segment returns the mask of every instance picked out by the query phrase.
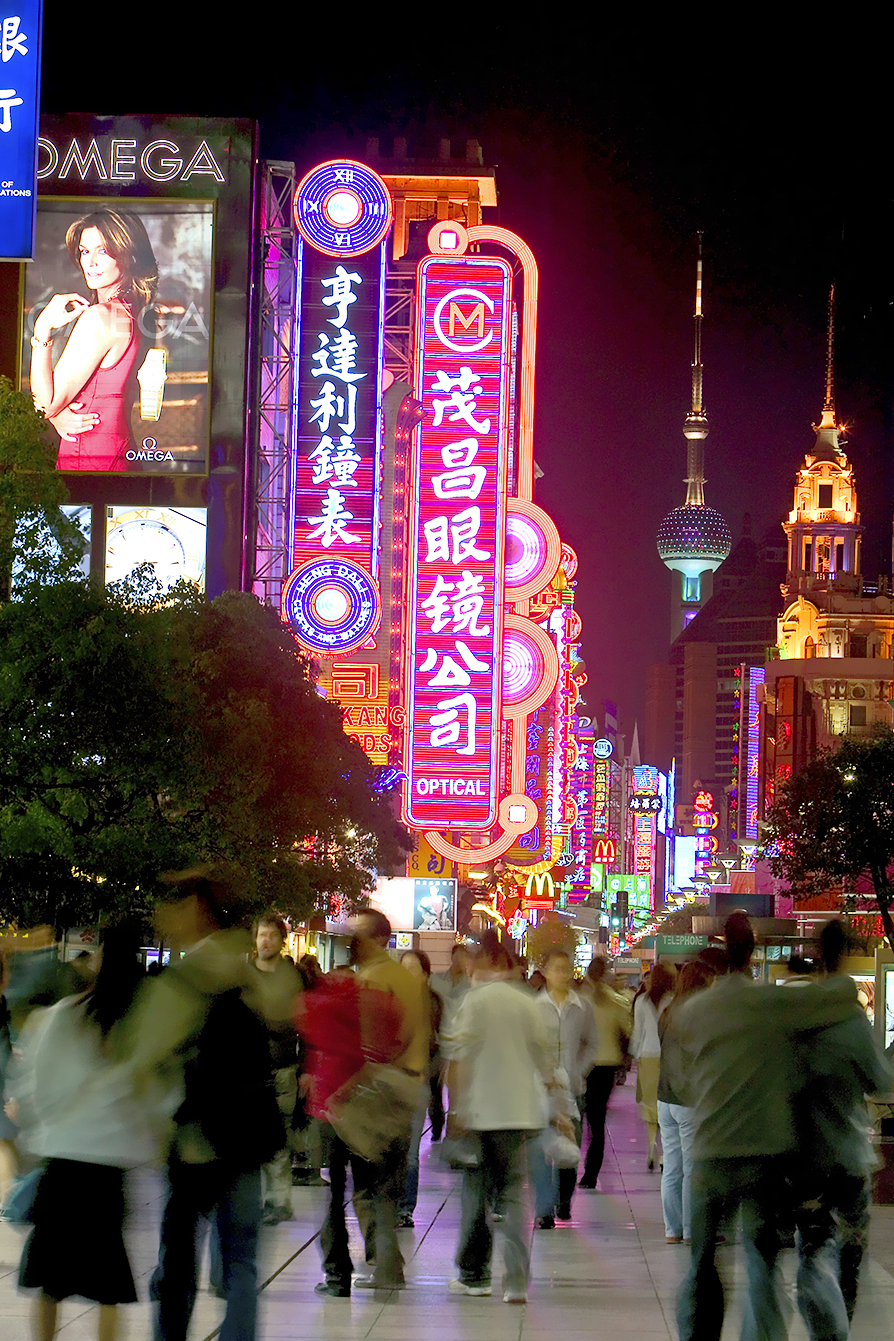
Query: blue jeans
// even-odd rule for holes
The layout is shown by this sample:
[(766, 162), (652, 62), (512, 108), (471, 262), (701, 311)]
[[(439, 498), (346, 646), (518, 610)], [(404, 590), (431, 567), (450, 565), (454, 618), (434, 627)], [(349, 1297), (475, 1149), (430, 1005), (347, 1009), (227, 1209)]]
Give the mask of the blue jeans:
[(155, 1341), (186, 1341), (197, 1290), (197, 1241), (202, 1218), (213, 1214), (220, 1242), (222, 1279), (221, 1286), (227, 1308), (219, 1335), (222, 1341), (255, 1341), (257, 1318), (256, 1252), (261, 1212), (261, 1171), (228, 1174), (217, 1164), (189, 1165), (172, 1158), (168, 1166), (168, 1193), (162, 1218), (158, 1264), (150, 1282), (150, 1296), (154, 1302), (153, 1331)]
[(687, 1240), (691, 1238), (690, 1190), (692, 1161), (692, 1142), (695, 1130), (694, 1114), (691, 1108), (658, 1100), (658, 1111), (664, 1165), (661, 1183), (662, 1206), (666, 1237), (680, 1237)]
[(407, 1171), (400, 1211), (411, 1215), (417, 1205), (420, 1161), (420, 1142), (431, 1095), (429, 1089), (420, 1087), (420, 1095), (410, 1134), (410, 1141), (407, 1159)]
[(524, 1198), (526, 1132), (519, 1130), (495, 1130), (472, 1133), (480, 1140), (481, 1158), (476, 1168), (464, 1169), (460, 1234), (456, 1260), (460, 1280), (471, 1285), (490, 1284), (493, 1235), (491, 1216), (495, 1205), (499, 1206), (503, 1219), (501, 1226), (504, 1242), (504, 1290), (522, 1294), (526, 1292), (530, 1266)]
[[(531, 1177), (534, 1186), (535, 1202), (535, 1219), (555, 1215), (557, 1208), (568, 1212), (577, 1181), (577, 1168), (558, 1168), (545, 1157), (543, 1144), (548, 1133), (544, 1132), (528, 1142), (528, 1154)], [(581, 1145), (582, 1125), (573, 1115), (571, 1119), (577, 1143)]]
[(812, 1341), (847, 1341), (856, 1298), (858, 1281), (869, 1221), (867, 1180), (859, 1175), (852, 1175), (840, 1168), (812, 1168), (805, 1165), (793, 1177), (794, 1222), (798, 1232), (798, 1257), (797, 1290), (798, 1306)]
[(721, 1226), (740, 1208), (748, 1284), (741, 1335), (743, 1341), (786, 1341), (787, 1331), (778, 1296), (776, 1267), (779, 1251), (777, 1216), (786, 1158), (777, 1156), (701, 1159), (693, 1162), (691, 1185), (691, 1266), (680, 1293), (677, 1314), (680, 1341), (720, 1341), (725, 1307), (723, 1289), (715, 1262), (716, 1239)]

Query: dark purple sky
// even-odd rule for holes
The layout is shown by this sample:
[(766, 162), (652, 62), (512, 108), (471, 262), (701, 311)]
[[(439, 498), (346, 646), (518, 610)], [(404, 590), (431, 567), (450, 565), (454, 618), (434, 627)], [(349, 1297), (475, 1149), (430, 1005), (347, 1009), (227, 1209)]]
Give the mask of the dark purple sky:
[(654, 535), (664, 514), (683, 500), (696, 230), (705, 231), (705, 394), (711, 430), (706, 449), (707, 501), (725, 515), (736, 540), (748, 510), (758, 537), (790, 507), (794, 477), (822, 407), (826, 298), (831, 279), (838, 284), (838, 408), (853, 426), (850, 443), (866, 534), (864, 570), (890, 571), (891, 468), (894, 289), (889, 87), (884, 35), (784, 28), (786, 20), (747, 16), (752, 28), (721, 37), (675, 10), (674, 25), (660, 31), (641, 8), (630, 22), (602, 13), (558, 29), (541, 13), (530, 32), (485, 8), (461, 9), (443, 22), (409, 8), (402, 23), (355, 22), (328, 6), (319, 18), (255, 16), (246, 9), (209, 27), (204, 6), (154, 18), (126, 41), (117, 19), (104, 28), (108, 46), (67, 6), (48, 0), (42, 103), (47, 111), (210, 113), (259, 117), (263, 156), (295, 159), (302, 169), (339, 151), (363, 158), (367, 135), (408, 137), (410, 155), (432, 156), (441, 136), (478, 139), (497, 175), (500, 205), (490, 218), (524, 235), (540, 263), (541, 303), (535, 442), (543, 477), (536, 494), (580, 556), (578, 592), (591, 711), (606, 697), (618, 701), (626, 733), (642, 715), (647, 667), (668, 654), (670, 577), (657, 558)]

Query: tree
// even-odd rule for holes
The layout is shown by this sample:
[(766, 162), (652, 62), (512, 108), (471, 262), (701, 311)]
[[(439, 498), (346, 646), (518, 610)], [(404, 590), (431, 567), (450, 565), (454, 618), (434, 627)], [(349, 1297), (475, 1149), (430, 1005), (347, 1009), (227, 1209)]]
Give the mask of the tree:
[(389, 798), (375, 791), (376, 771), (361, 750), (342, 731), (339, 709), (317, 695), (306, 662), (276, 613), (247, 594), (230, 593), (211, 603), (186, 586), (165, 597), (144, 580), (103, 590), (85, 579), (16, 584), (16, 598), (0, 608), (0, 916), (16, 921), (72, 925), (124, 907), (139, 912), (147, 906), (160, 872), (200, 862), (224, 862), (240, 876), (248, 902), (303, 917), (335, 892), (357, 904), (377, 868), (390, 871), (408, 846), (407, 834), (392, 816)]
[(551, 953), (559, 951), (568, 954), (573, 964), (578, 938), (574, 929), (565, 923), (554, 921), (540, 921), (537, 926), (528, 930), (525, 943), (528, 960), (539, 965), (543, 965)]
[(823, 891), (833, 881), (866, 876), (877, 902), (889, 944), (894, 950), (894, 923), (890, 912), (894, 893), (890, 879), (894, 860), (894, 730), (878, 724), (866, 739), (846, 738), (836, 752), (826, 751), (781, 786), (762, 833), (762, 841), (769, 855), (772, 872), (790, 882), (795, 899)]
[[(29, 396), (15, 389), (8, 378), (0, 376), (0, 600), (9, 600), (14, 557), (22, 560), (40, 551), (40, 545), (34, 543), (37, 531), (50, 527), (57, 536), (66, 555), (70, 555), (72, 542), (78, 543), (73, 531), (62, 517), (58, 506), (68, 497), (63, 480), (55, 471), (56, 448), (50, 442), (47, 422), (44, 415), (36, 410)], [(28, 536), (23, 538), (23, 524)]]

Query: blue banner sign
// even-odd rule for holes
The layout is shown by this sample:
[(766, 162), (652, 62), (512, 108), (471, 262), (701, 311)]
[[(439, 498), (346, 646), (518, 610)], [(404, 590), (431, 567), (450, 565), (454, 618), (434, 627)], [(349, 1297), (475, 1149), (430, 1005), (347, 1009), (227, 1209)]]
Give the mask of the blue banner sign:
[(39, 107), (40, 47), (42, 0), (6, 0), (0, 11), (0, 260), (29, 260), (33, 258), (34, 229), (36, 200), (36, 159)]

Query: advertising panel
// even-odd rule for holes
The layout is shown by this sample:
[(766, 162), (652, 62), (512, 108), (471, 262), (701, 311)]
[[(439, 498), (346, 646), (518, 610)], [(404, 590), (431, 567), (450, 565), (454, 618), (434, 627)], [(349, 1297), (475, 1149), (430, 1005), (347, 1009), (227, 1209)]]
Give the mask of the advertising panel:
[[(300, 238), (298, 283), (298, 350), (290, 488), (289, 576), (281, 591), (282, 613), (299, 643), (318, 657), (343, 658), (367, 644), (381, 621), (381, 598), (378, 580), (386, 236), (391, 224), (391, 199), (383, 181), (370, 169), (349, 159), (323, 163), (305, 175), (294, 194), (293, 211)], [(376, 703), (381, 665), (367, 656), (359, 668), (343, 660), (337, 676), (333, 670), (331, 692), (337, 699), (336, 678), (344, 686), (345, 699), (364, 698), (366, 707), (387, 710), (388, 700)], [(369, 733), (369, 753), (384, 753)]]
[[(68, 475), (71, 496), (93, 507), (97, 530), (108, 505), (207, 510), (206, 584), (210, 596), (244, 586), (248, 455), (254, 431), (248, 392), (256, 335), (253, 323), (257, 155), (257, 127), (251, 120), (129, 114), (118, 116), (69, 114), (40, 117), (37, 157), (38, 203), (35, 261), (20, 272), (23, 303), (19, 383), (50, 408), (59, 433), (58, 469)], [(103, 537), (95, 536), (93, 562), (103, 561)]]
[(396, 877), (382, 877), (377, 880), (376, 892), (370, 896), (370, 904), (388, 918), (394, 930), (412, 931), (437, 931), (454, 932), (456, 923), (457, 881), (451, 879)]
[(494, 257), (468, 256), (451, 260), (431, 255), (421, 262), (417, 278), (416, 393), (426, 412), (415, 435), (409, 499), (411, 525), (407, 598), (408, 654), (405, 673), (407, 786), (404, 817), (413, 828), (487, 829), (495, 821), (500, 741), (508, 428), (507, 414), (511, 267)]
[(33, 255), (34, 210), (36, 199), (36, 164), (39, 103), (42, 0), (13, 0), (14, 14), (5, 7), (0, 13), (0, 124), (0, 260), (30, 260)]
[(127, 578), (140, 564), (151, 564), (156, 578), (165, 590), (182, 578), (205, 587), (206, 534), (207, 530), (206, 509), (117, 506), (111, 505), (106, 510), (105, 579), (107, 583)]
[(205, 474), (207, 467), (214, 202), (208, 201), (124, 202), (84, 197), (79, 199), (41, 199), (38, 205), (34, 264), (25, 269), (22, 369), (24, 387), (47, 412), (60, 438), (56, 468), (64, 471), (125, 472), (140, 474)]

